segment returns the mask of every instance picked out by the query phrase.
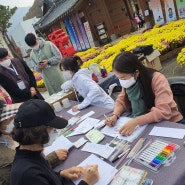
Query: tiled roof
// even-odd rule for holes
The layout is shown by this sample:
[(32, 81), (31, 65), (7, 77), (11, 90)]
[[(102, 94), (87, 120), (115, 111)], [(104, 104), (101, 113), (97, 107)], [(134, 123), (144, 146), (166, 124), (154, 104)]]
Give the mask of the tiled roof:
[(65, 16), (69, 14), (73, 9), (81, 0), (59, 0), (57, 1), (56, 1), (46, 14), (34, 25), (36, 29), (44, 29), (52, 25), (53, 25), (53, 23)]

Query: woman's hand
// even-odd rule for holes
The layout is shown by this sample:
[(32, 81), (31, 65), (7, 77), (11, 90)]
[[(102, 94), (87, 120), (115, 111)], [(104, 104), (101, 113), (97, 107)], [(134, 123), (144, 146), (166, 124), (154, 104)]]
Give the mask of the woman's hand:
[(105, 124), (110, 127), (114, 126), (117, 120), (117, 116), (115, 115), (113, 115), (109, 117), (105, 120)]
[(83, 177), (82, 179), (89, 185), (94, 185), (99, 179), (98, 165), (91, 165), (89, 166), (83, 170)]
[(77, 179), (81, 176), (83, 169), (82, 167), (74, 167), (64, 170), (63, 169), (60, 173), (61, 176), (67, 178), (68, 179), (72, 179), (70, 180), (75, 179)]
[(68, 152), (68, 150), (64, 149), (57, 149), (59, 150), (55, 150), (56, 156), (57, 154), (58, 159), (63, 161), (67, 158)]
[(72, 107), (72, 111), (75, 112), (78, 110), (78, 105), (76, 105)]
[(119, 133), (122, 135), (128, 136), (131, 135), (138, 126), (137, 120), (135, 119), (133, 119), (129, 121), (119, 130)]

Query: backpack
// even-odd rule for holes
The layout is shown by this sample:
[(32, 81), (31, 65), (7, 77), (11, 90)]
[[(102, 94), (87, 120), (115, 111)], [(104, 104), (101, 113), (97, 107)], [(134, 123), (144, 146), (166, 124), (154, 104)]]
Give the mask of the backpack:
[(138, 46), (133, 50), (133, 54), (137, 55), (140, 54), (148, 55), (152, 53), (154, 49), (153, 50), (153, 45), (146, 45), (144, 46)]

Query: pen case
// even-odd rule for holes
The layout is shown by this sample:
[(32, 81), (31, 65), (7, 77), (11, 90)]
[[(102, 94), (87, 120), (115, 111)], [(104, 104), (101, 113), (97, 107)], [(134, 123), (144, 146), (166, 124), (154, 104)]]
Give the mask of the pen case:
[(180, 149), (180, 146), (171, 142), (158, 139), (156, 139), (147, 147), (140, 153), (138, 154), (134, 160), (140, 164), (141, 164), (156, 172), (158, 172), (162, 165), (167, 164), (171, 164), (174, 160), (176, 158), (175, 154), (178, 149)]

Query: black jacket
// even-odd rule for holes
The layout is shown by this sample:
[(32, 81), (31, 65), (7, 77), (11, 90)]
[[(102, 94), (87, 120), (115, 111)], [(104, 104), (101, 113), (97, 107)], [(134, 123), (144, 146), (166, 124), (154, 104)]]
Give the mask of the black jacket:
[[(23, 102), (32, 98), (30, 93), (30, 87), (35, 87), (36, 89), (36, 81), (32, 71), (30, 69), (26, 64), (24, 61), (20, 61), (19, 59), (15, 58), (14, 58), (10, 60), (16, 70), (18, 74), (18, 75), (14, 72), (11, 70), (4, 67), (0, 65), (0, 83), (4, 89), (8, 92), (12, 99), (13, 103), (18, 103)], [(22, 90), (18, 88), (17, 81), (21, 80), (24, 81), (25, 85), (26, 85), (26, 89)], [(33, 98), (36, 98), (43, 99), (39, 92), (37, 92), (37, 96)]]
[[(73, 183), (69, 180), (66, 179), (62, 177), (60, 177), (59, 173), (54, 172), (49, 166), (47, 162), (42, 155), (41, 152), (36, 152), (25, 150), (19, 150), (18, 147), (16, 150), (16, 154), (14, 160), (11, 173), (11, 185), (72, 185)], [(78, 184), (81, 185), (87, 185), (87, 183), (83, 181), (82, 181)]]

